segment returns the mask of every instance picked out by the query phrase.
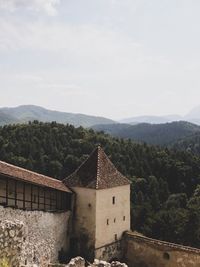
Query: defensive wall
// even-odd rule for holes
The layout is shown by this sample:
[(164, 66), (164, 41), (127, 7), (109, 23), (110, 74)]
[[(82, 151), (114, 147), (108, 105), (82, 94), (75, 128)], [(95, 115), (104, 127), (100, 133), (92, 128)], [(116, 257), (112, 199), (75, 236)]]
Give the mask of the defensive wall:
[(51, 213), (53, 212), (35, 211), (26, 211), (18, 209), (0, 207), (0, 259), (6, 259), (12, 267), (19, 266), (39, 266), (46, 267), (51, 262), (58, 262), (58, 256), (60, 251), (68, 251), (70, 233), (69, 232), (69, 224), (71, 211)]
[(103, 246), (95, 249), (95, 253), (94, 254), (96, 259), (107, 261), (111, 262), (111, 261), (116, 259), (118, 260), (123, 258), (123, 239), (119, 240), (109, 244)]
[(126, 232), (124, 235), (124, 259), (126, 263), (127, 263), (129, 267), (200, 267), (200, 249), (197, 249), (157, 240), (137, 235), (132, 232)]

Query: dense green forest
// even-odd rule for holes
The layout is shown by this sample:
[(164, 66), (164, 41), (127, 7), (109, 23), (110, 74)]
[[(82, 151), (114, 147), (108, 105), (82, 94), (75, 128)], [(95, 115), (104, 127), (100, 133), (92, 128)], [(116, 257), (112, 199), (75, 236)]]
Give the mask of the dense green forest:
[(197, 155), (200, 156), (200, 133), (198, 132), (195, 133), (187, 137), (180, 139), (178, 142), (174, 143), (173, 148), (178, 150), (187, 151), (189, 152)]
[(200, 158), (189, 151), (182, 151), (135, 143), (129, 140), (114, 138), (102, 133), (97, 133), (92, 130), (87, 130), (81, 127), (75, 128), (70, 125), (65, 125), (54, 123), (40, 123), (36, 121), (28, 124), (16, 125), (0, 127), (0, 159), (35, 171), (61, 179), (67, 176), (78, 167), (79, 164), (90, 154), (97, 144), (101, 144), (112, 161), (120, 171), (132, 181), (131, 200), (132, 229), (140, 232), (148, 236), (164, 240), (197, 247), (200, 247)]
[(179, 140), (200, 132), (200, 126), (186, 121), (175, 121), (175, 122), (159, 124), (140, 123), (135, 125), (125, 124), (121, 124), (117, 123), (113, 124), (97, 125), (91, 127), (97, 131), (103, 131), (106, 133), (110, 134), (115, 137), (124, 138), (129, 138), (136, 141), (143, 142), (154, 145), (166, 145), (170, 146)]

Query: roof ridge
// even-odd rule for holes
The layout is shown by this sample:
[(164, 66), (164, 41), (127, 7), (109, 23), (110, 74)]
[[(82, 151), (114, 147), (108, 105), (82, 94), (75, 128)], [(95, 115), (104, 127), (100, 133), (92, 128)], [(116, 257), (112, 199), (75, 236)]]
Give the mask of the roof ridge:
[(57, 182), (61, 182), (62, 184), (62, 181), (51, 177), (46, 175), (44, 175), (40, 173), (35, 172), (21, 167), (17, 166), (13, 164), (8, 163), (3, 161), (0, 161), (0, 163), (1, 163), (8, 166), (9, 168), (9, 166), (14, 168), (17, 169), (24, 171), (27, 173), (34, 174), (38, 176), (41, 176), (45, 178), (50, 179)]
[(108, 155), (103, 151), (104, 154), (106, 158), (109, 162), (110, 165), (111, 163), (111, 165), (115, 170), (116, 172), (130, 183), (131, 183), (129, 179), (118, 170), (114, 164), (110, 159)]
[(100, 163), (100, 150), (101, 148), (98, 144), (97, 151), (97, 174), (96, 185), (96, 189), (98, 189), (99, 184), (99, 180), (100, 176), (99, 178), (100, 174), (100, 165), (99, 167)]

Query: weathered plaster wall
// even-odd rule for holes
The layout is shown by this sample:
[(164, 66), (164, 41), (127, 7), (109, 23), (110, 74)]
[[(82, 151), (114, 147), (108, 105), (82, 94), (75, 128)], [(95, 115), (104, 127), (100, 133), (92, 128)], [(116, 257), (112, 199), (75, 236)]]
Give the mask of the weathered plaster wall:
[(75, 207), (73, 219), (73, 233), (72, 233), (75, 239), (74, 238), (71, 244), (71, 247), (72, 245), (74, 251), (73, 255), (80, 255), (88, 259), (89, 258), (93, 256), (91, 255), (87, 255), (91, 253), (93, 254), (95, 243), (95, 234), (96, 220), (95, 222), (96, 216), (96, 190), (77, 187), (73, 187), (72, 189), (76, 194), (74, 206)]
[[(87, 258), (88, 259), (87, 254), (82, 253), (88, 251), (92, 252), (95, 248), (95, 255), (89, 255), (90, 261), (94, 257), (109, 260), (114, 257), (118, 258), (120, 249), (117, 241), (121, 240), (124, 231), (130, 230), (130, 185), (123, 186), (115, 187), (108, 189), (98, 190), (76, 187), (71, 188), (76, 193), (75, 210), (73, 221), (74, 229), (73, 233), (77, 238), (72, 243), (77, 245), (75, 256), (78, 254)], [(115, 200), (113, 204), (113, 196)]]
[(125, 259), (128, 265), (128, 266), (141, 267), (200, 267), (200, 250), (192, 248), (185, 247), (178, 245), (152, 239), (135, 235), (132, 233), (125, 233), (124, 246)]
[[(115, 242), (116, 240), (120, 240), (124, 231), (130, 231), (130, 185), (115, 187), (103, 190), (97, 190), (96, 194), (96, 238), (95, 249), (111, 243)], [(113, 205), (113, 197), (115, 197), (115, 202)]]
[[(50, 261), (53, 262), (58, 262), (58, 253), (62, 248), (66, 251), (68, 250), (69, 230), (69, 224), (70, 212), (56, 213), (51, 213), (39, 211), (26, 211), (15, 209), (9, 208), (5, 208), (0, 205), (0, 221), (2, 222), (6, 220), (16, 222), (16, 220), (23, 224), (23, 233), (22, 237), (23, 241), (22, 246), (20, 250), (20, 260), (21, 265), (29, 265), (36, 264), (42, 267), (47, 265)], [(15, 239), (10, 239), (10, 243), (14, 242), (15, 244)], [(12, 254), (12, 251), (8, 252)], [(4, 243), (5, 246), (6, 239)]]

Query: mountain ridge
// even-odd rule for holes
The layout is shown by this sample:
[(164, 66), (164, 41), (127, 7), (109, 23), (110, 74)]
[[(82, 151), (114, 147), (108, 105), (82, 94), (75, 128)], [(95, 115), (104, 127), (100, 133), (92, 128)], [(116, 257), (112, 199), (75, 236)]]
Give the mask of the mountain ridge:
[(0, 126), (1, 125), (17, 123), (25, 123), (29, 121), (37, 120), (43, 122), (48, 122), (55, 121), (59, 123), (67, 124), (71, 124), (75, 126), (76, 127), (82, 126), (83, 127), (89, 127), (95, 124), (106, 124), (115, 123), (115, 121), (108, 119), (104, 117), (88, 115), (79, 113), (71, 113), (58, 111), (54, 110), (50, 110), (39, 106), (33, 105), (20, 105), (22, 106), (12, 107), (11, 108), (7, 107), (0, 108), (0, 114), (2, 113), (2, 120), (0, 115)]
[(161, 116), (149, 115), (135, 116), (119, 120), (120, 123), (127, 123), (131, 124), (142, 123), (151, 123), (155, 124), (158, 123), (164, 123), (176, 121), (186, 121), (200, 125), (200, 105), (199, 105), (190, 110), (187, 114), (182, 116), (177, 114), (170, 114)]
[(129, 139), (139, 142), (145, 142), (149, 144), (156, 145), (170, 145), (178, 140), (194, 134), (200, 132), (200, 126), (184, 121), (178, 121), (180, 122), (175, 122), (160, 124), (154, 124), (142, 123), (134, 125), (126, 124), (120, 124), (96, 125), (92, 127), (93, 130), (98, 131), (102, 131), (115, 137)]

